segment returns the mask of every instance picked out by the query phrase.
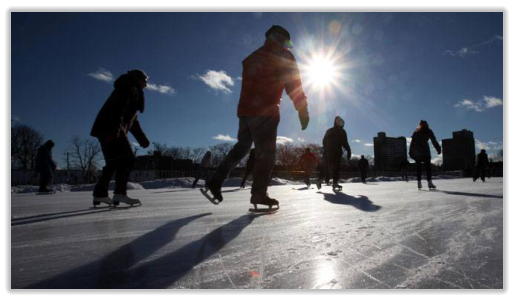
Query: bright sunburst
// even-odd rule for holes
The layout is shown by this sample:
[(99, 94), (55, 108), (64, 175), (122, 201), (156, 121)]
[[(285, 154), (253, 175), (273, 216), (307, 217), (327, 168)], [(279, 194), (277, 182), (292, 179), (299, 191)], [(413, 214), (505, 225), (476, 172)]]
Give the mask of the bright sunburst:
[(307, 74), (307, 81), (311, 84), (316, 88), (320, 89), (324, 89), (334, 84), (335, 80), (338, 76), (336, 67), (332, 61), (326, 57), (320, 56), (322, 55), (318, 55), (313, 57), (311, 61), (307, 64), (306, 68)]

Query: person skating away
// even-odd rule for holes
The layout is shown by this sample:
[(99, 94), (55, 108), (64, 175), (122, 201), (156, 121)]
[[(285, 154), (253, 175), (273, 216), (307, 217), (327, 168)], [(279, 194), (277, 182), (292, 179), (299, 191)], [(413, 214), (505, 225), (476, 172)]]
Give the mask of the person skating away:
[(211, 151), (207, 151), (204, 155), (198, 167), (197, 173), (194, 181), (191, 188), (195, 189), (197, 184), (199, 180), (202, 176), (205, 178), (205, 182), (207, 182), (209, 178), (209, 171), (208, 169), (211, 165), (211, 158), (212, 154)]
[(284, 88), (299, 114), (302, 130), (306, 130), (309, 120), (307, 105), (307, 98), (304, 94), (297, 64), (294, 55), (287, 49), (291, 44), (289, 32), (280, 26), (274, 25), (265, 33), (266, 39), (264, 45), (244, 59), (243, 63), (242, 86), (237, 113), (239, 121), (238, 141), (218, 168), (214, 176), (207, 184), (207, 190), (203, 191), (205, 196), (208, 190), (214, 198), (210, 200), (217, 204), (223, 200), (221, 189), (223, 183), (229, 173), (247, 154), (254, 142), (255, 148), (255, 162), (253, 172), (252, 196), (250, 201), (255, 207), (259, 204), (271, 206), (280, 203), (275, 199), (270, 198), (267, 194), (267, 190), (275, 160), (277, 129), (280, 118), (279, 110), (281, 98)]
[(358, 163), (358, 166), (360, 170), (361, 175), (361, 179), (362, 183), (366, 183), (367, 173), (367, 172), (369, 168), (369, 161), (363, 156), (365, 155), (361, 155), (361, 158)]
[(408, 176), (408, 172), (407, 174), (409, 163), (407, 159), (405, 159), (401, 161), (399, 165), (399, 169), (401, 174), (402, 180), (403, 180), (407, 182), (409, 181)]
[(424, 120), (420, 120), (419, 125), (414, 133), (413, 133), (409, 151), (409, 156), (416, 162), (418, 189), (422, 189), (421, 176), (421, 168), (422, 162), (426, 166), (427, 180), (429, 189), (434, 189), (437, 187), (432, 183), (431, 162), (431, 155), (428, 140), (431, 140), (432, 144), (436, 150), (439, 155), (441, 152), (441, 148), (433, 132), (429, 127), (428, 123)]
[(246, 181), (248, 177), (253, 171), (254, 164), (255, 158), (255, 149), (251, 149), (250, 152), (249, 157), (246, 164), (245, 170), (241, 183), (240, 188), (243, 189), (245, 188)]
[(333, 190), (341, 190), (342, 186), (338, 184), (339, 178), (339, 171), (341, 163), (341, 157), (343, 153), (343, 147), (346, 151), (348, 161), (351, 157), (351, 149), (348, 142), (347, 134), (344, 128), (345, 121), (339, 116), (337, 116), (334, 121), (334, 126), (326, 131), (323, 141), (323, 161), (317, 184), (318, 189), (321, 189), (322, 180), (325, 178), (327, 172), (331, 172), (333, 180), (332, 184)]
[(485, 182), (486, 173), (489, 167), (489, 161), (488, 156), (485, 149), (482, 149), (478, 155), (476, 156), (476, 160), (475, 171), (473, 179), (474, 182), (480, 177), (483, 182)]
[(55, 144), (52, 140), (48, 140), (47, 142), (38, 148), (35, 161), (35, 173), (39, 175), (39, 187), (38, 194), (46, 194), (53, 193), (56, 192), (47, 188), (52, 179), (54, 173), (56, 169), (56, 165), (52, 158), (52, 154), (51, 151)]
[[(140, 204), (140, 200), (127, 197), (127, 184), (135, 159), (128, 137), (130, 131), (141, 147), (146, 148), (151, 144), (142, 130), (137, 117), (138, 111), (144, 113), (145, 99), (143, 91), (147, 84), (148, 77), (142, 70), (131, 70), (119, 77), (114, 83), (114, 90), (99, 111), (91, 131), (91, 136), (98, 138), (106, 164), (103, 168), (102, 173), (94, 189), (93, 196), (93, 206), (101, 203), (117, 205), (121, 202), (131, 205)], [(114, 196), (112, 200), (108, 195), (109, 182), (115, 173), (115, 185)]]
[(311, 183), (310, 182), (310, 176), (313, 170), (317, 167), (318, 163), (318, 160), (315, 155), (311, 152), (310, 148), (306, 148), (304, 153), (301, 157), (299, 162), (300, 168), (303, 173), (303, 180), (307, 187), (310, 187)]

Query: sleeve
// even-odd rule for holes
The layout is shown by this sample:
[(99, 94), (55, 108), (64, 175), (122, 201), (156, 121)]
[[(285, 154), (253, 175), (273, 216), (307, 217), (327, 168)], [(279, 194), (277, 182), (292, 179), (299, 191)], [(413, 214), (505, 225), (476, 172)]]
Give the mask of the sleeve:
[(441, 151), (441, 147), (438, 142), (433, 132), (434, 131), (430, 131), (430, 139), (433, 145), (439, 154)]
[(137, 116), (134, 120), (130, 129), (130, 131), (140, 145), (145, 148), (149, 146), (150, 142), (147, 138), (143, 131), (137, 118)]
[(294, 104), (296, 111), (307, 107), (307, 98), (303, 91), (302, 84), (298, 67), (296, 61), (295, 57), (288, 51), (285, 60), (285, 69), (284, 81), (285, 89), (287, 94), (292, 100)]
[(346, 131), (343, 130), (343, 141), (342, 139), (343, 144), (343, 148), (350, 154), (347, 155), (351, 156), (351, 149), (349, 145)]

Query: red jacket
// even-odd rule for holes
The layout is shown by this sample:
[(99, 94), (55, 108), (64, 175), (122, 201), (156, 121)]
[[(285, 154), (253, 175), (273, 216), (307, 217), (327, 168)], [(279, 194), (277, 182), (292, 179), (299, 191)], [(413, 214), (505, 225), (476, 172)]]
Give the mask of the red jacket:
[(242, 88), (238, 108), (238, 117), (251, 116), (274, 116), (279, 117), (279, 107), (284, 87), (289, 97), (292, 99), (297, 110), (307, 106), (306, 96), (303, 91), (298, 69), (295, 58), (291, 52), (279, 45), (271, 41), (267, 41), (264, 45), (246, 58), (243, 62)]
[(316, 168), (317, 164), (318, 164), (318, 160), (315, 155), (311, 152), (312, 153), (305, 153), (301, 156), (300, 161), (300, 168), (303, 170), (307, 171), (311, 171)]

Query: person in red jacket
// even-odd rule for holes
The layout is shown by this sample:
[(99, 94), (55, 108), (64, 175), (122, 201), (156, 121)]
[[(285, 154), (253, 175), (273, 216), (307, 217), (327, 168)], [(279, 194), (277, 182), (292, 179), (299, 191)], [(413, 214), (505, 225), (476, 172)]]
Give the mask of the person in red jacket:
[(310, 175), (315, 168), (316, 168), (318, 164), (318, 160), (315, 155), (311, 152), (310, 148), (306, 148), (304, 153), (301, 157), (299, 162), (300, 168), (303, 172), (304, 182), (307, 186), (308, 187), (310, 187), (311, 183), (310, 182)]
[(249, 151), (253, 142), (255, 146), (255, 165), (253, 171), (253, 181), (250, 202), (256, 206), (258, 204), (270, 206), (274, 205), (278, 206), (278, 201), (269, 197), (267, 191), (269, 181), (275, 160), (277, 130), (280, 118), (279, 108), (282, 94), (285, 89), (299, 115), (302, 131), (307, 128), (309, 120), (307, 105), (307, 98), (304, 94), (297, 64), (294, 56), (287, 47), (291, 45), (289, 32), (281, 26), (273, 25), (265, 34), (266, 39), (265, 44), (243, 60), (242, 87), (237, 112), (239, 122), (238, 141), (218, 168), (214, 176), (207, 184), (207, 189), (216, 200), (215, 205), (222, 201), (221, 187), (230, 172)]

